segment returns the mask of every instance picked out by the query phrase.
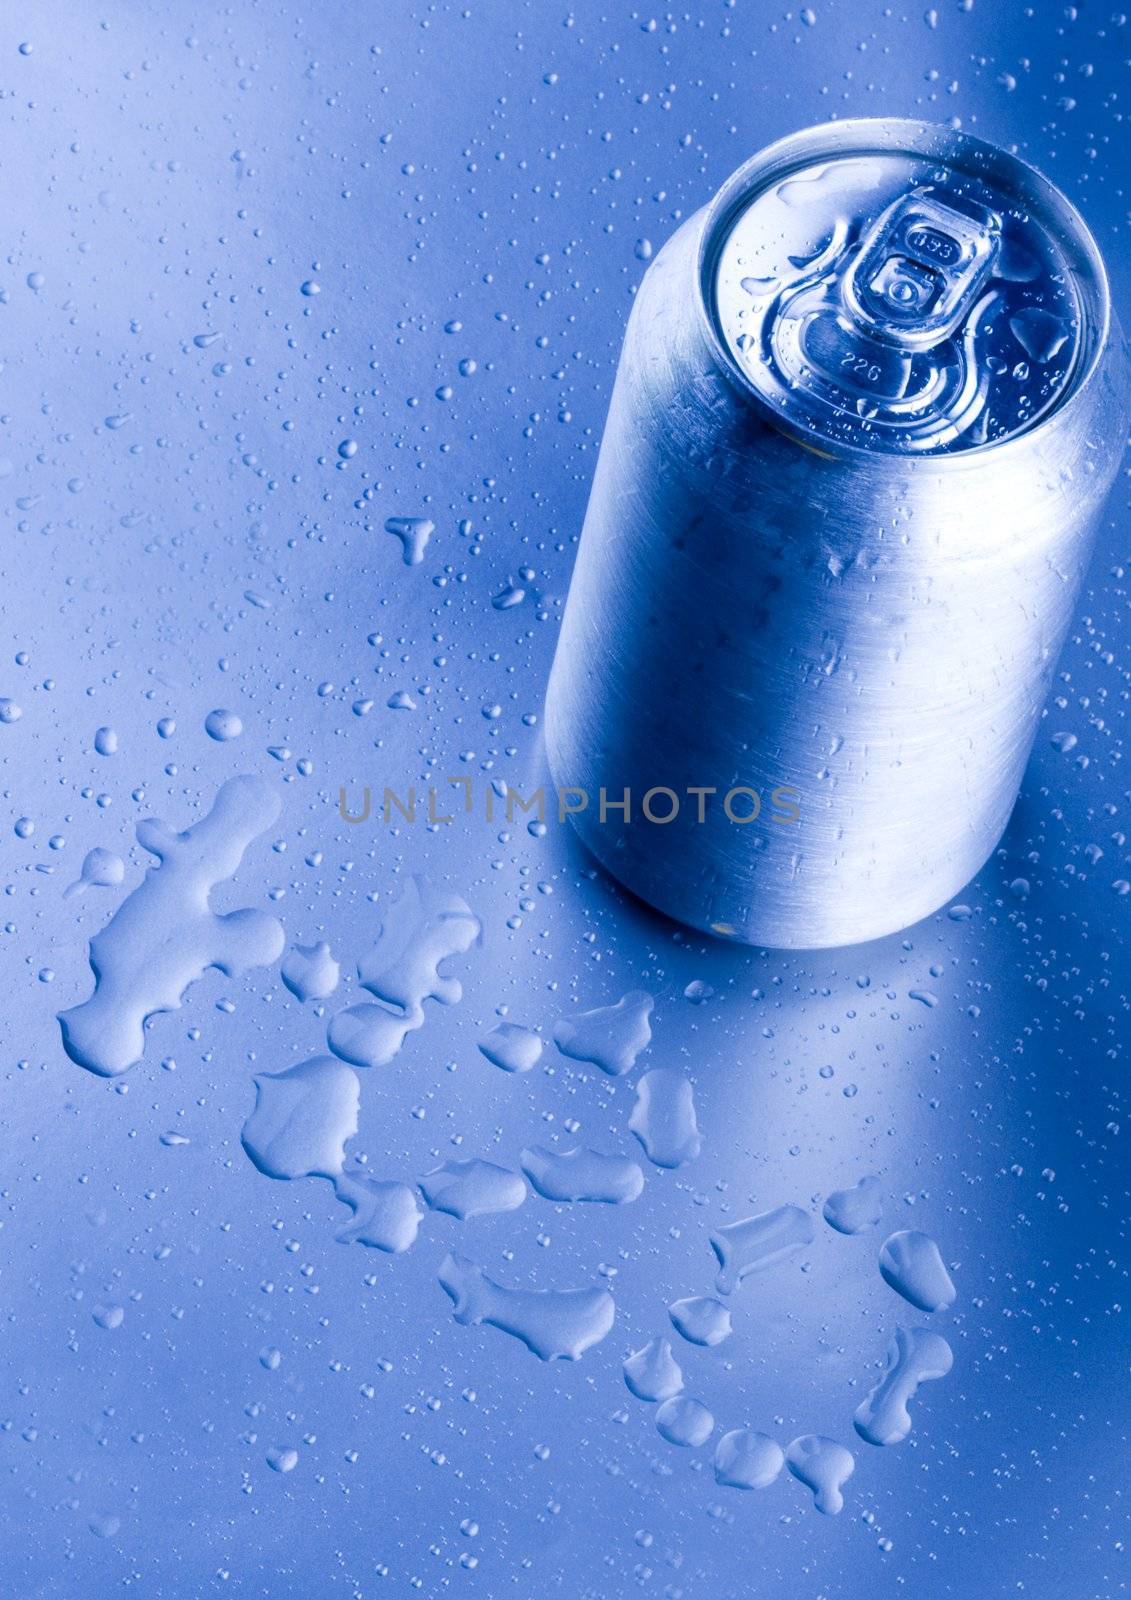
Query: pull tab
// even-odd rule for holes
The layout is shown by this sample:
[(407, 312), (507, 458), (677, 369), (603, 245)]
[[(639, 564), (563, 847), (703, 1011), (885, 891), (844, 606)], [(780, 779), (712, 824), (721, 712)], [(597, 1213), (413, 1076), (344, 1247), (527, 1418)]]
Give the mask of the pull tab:
[(898, 200), (877, 219), (843, 277), (840, 288), (845, 306), (864, 332), (908, 350), (927, 350), (951, 336), (966, 318), (992, 266), (1002, 229), (998, 214), (980, 207), (976, 216), (941, 203), (927, 191), (917, 191)]

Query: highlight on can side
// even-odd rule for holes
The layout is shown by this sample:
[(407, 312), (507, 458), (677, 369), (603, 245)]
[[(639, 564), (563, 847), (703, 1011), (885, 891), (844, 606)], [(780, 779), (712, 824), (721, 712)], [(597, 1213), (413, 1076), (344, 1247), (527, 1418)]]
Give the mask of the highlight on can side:
[(1127, 370), (1099, 251), (1077, 212), (1049, 181), (1011, 154), (959, 131), (905, 120), (832, 123), (785, 138), (751, 160), (665, 244), (644, 275), (629, 320), (547, 697), (546, 746), (555, 782), (607, 799), (570, 815), (587, 848), (632, 892), (682, 923), (751, 944), (792, 949), (852, 944), (899, 930), (941, 907), (977, 873), (1005, 830), (1125, 437)]

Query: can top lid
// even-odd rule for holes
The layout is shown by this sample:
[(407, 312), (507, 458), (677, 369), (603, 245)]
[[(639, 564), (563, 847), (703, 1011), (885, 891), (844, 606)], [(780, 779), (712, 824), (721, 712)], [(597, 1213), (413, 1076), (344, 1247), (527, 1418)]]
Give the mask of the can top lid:
[[(1015, 158), (967, 136), (948, 134), (946, 151), (889, 137), (886, 149), (853, 143), (844, 124), (828, 152), (769, 170), (722, 213), (710, 263), (715, 329), (740, 372), (786, 421), (819, 440), (890, 453), (944, 453), (998, 443), (1028, 429), (1059, 406), (1080, 380), (1107, 315), (1104, 285), (1079, 267), (1096, 253), (1081, 221), (1053, 189)], [(1043, 205), (1033, 180), (1060, 204)], [(859, 127), (913, 128), (894, 123)]]

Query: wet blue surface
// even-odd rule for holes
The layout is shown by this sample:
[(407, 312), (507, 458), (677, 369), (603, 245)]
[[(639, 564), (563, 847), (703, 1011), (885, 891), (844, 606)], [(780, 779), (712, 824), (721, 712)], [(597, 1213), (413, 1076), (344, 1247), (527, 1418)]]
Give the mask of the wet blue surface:
[[(492, 778), (529, 790), (541, 779), (540, 705), (629, 299), (650, 252), (766, 140), (832, 114), (948, 117), (1035, 160), (1084, 210), (1128, 306), (1125, 130), (1127, 32), (1104, 8), (912, 7), (816, 2), (813, 21), (743, 1), (659, 14), (594, 5), (240, 6), (205, 16), (174, 1), (159, 8), (32, 7), (0, 23), (8, 226), (1, 283), (4, 543), (3, 720), (5, 1029), (0, 1194), (0, 1495), (5, 1593), (23, 1596), (662, 1596), (676, 1599), (1028, 1596), (1098, 1600), (1124, 1593), (1127, 1527), (1125, 1042), (1128, 1034), (1127, 479), (1120, 480), (1016, 813), (1000, 849), (960, 905), (889, 941), (814, 957), (741, 951), (682, 934), (605, 883), (560, 825), (485, 817)], [(282, 810), (211, 901), (219, 915), (252, 907), (282, 922), (288, 951), (326, 941), (343, 977), (327, 996), (300, 1001), (268, 958), (239, 978), (210, 971), (148, 1029), (141, 1063), (103, 1078), (65, 1056), (55, 1014), (90, 998), (89, 942), (155, 860), (134, 831), (149, 816), (180, 832), (208, 813), (224, 780), (246, 772), (271, 780)], [(411, 1188), (446, 1163), (484, 1161), (517, 1173), (533, 1147), (627, 1157), (646, 1170), (643, 1193), (620, 1202), (525, 1200), (463, 1220), (430, 1208), (402, 1254), (359, 1243), (366, 1224), (412, 1235)], [(267, 1140), (278, 1170), (323, 1171), (348, 1140), (344, 1177), (268, 1177), (241, 1144), (260, 1080), (327, 1054), (327, 1024), (348, 1007), (397, 1003), (413, 1024), (388, 1064), (358, 1067), (357, 1133), (349, 1127), (350, 1089), (310, 1122), (274, 1089)], [(714, 1348), (681, 1339), (667, 1307), (716, 1292), (712, 1233), (786, 1204), (812, 1213), (814, 1241), (749, 1276), (729, 1297), (733, 1331)], [(756, 1491), (714, 1482), (714, 1443), (736, 1428), (767, 1435), (811, 1472), (815, 1437), (856, 1456), (839, 1517), (822, 1516), (790, 1467)], [(852, 1417), (884, 1375), (895, 1329), (928, 1324), (953, 1349), (953, 1370), (915, 1395), (910, 1435), (889, 1448), (863, 1442)], [(413, 875), (469, 905), (482, 933), (429, 976), (386, 946), (365, 962)], [(686, 1389), (716, 1423), (706, 1446), (671, 1444), (623, 1380), (626, 1356), (667, 1337)], [(555, 1027), (636, 990), (652, 995), (651, 1039), (623, 1077), (557, 1049)], [(682, 1072), (692, 1086), (701, 1153), (661, 1169), (629, 1128), (642, 1072)], [(958, 1296), (950, 1309), (916, 1311), (880, 1277), (880, 1246), (900, 1230), (934, 1238)], [(843, 1235), (821, 1219), (823, 1201), (871, 1174), (882, 1186), (880, 1222)], [(477, 1309), (584, 1347), (610, 1292), (616, 1321), (575, 1360), (543, 1361)], [(543, 1035), (537, 1061), (504, 1071), (477, 1048), (504, 1021)], [(435, 523), (412, 566), (388, 517)], [(416, 821), (379, 815), (384, 785), (421, 795)], [(171, 914), (149, 939), (177, 939), (176, 970), (201, 926)], [(502, 1292), (593, 1291), (580, 1301), (496, 1301)], [(375, 814), (344, 823), (339, 788), (357, 812), (368, 783)], [(427, 824), (428, 783), (453, 822)]]

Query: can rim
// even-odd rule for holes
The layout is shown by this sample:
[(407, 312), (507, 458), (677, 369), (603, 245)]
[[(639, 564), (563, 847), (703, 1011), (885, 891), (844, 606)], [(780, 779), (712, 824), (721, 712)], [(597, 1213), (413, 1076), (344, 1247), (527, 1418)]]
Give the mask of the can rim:
[(1090, 384), (1108, 347), (1113, 318), (1109, 282), (1101, 253), (1082, 215), (1054, 183), (1030, 163), (988, 140), (946, 125), (906, 118), (852, 118), (815, 125), (784, 136), (755, 154), (731, 175), (704, 211), (697, 245), (697, 309), (707, 342), (722, 369), (776, 430), (816, 453), (835, 458), (864, 459), (874, 463), (915, 458), (825, 436), (816, 437), (775, 409), (743, 370), (718, 326), (714, 287), (715, 269), (731, 225), (757, 191), (824, 157), (901, 153), (931, 157), (960, 166), (964, 155), (981, 177), (999, 174), (1017, 189), (1019, 196), (1038, 206), (1045, 221), (1059, 225), (1058, 237), (1083, 285), (1086, 351), (1079, 372), (1053, 407), (1005, 439), (917, 458), (935, 468), (953, 468), (1028, 442), (1060, 420)]

